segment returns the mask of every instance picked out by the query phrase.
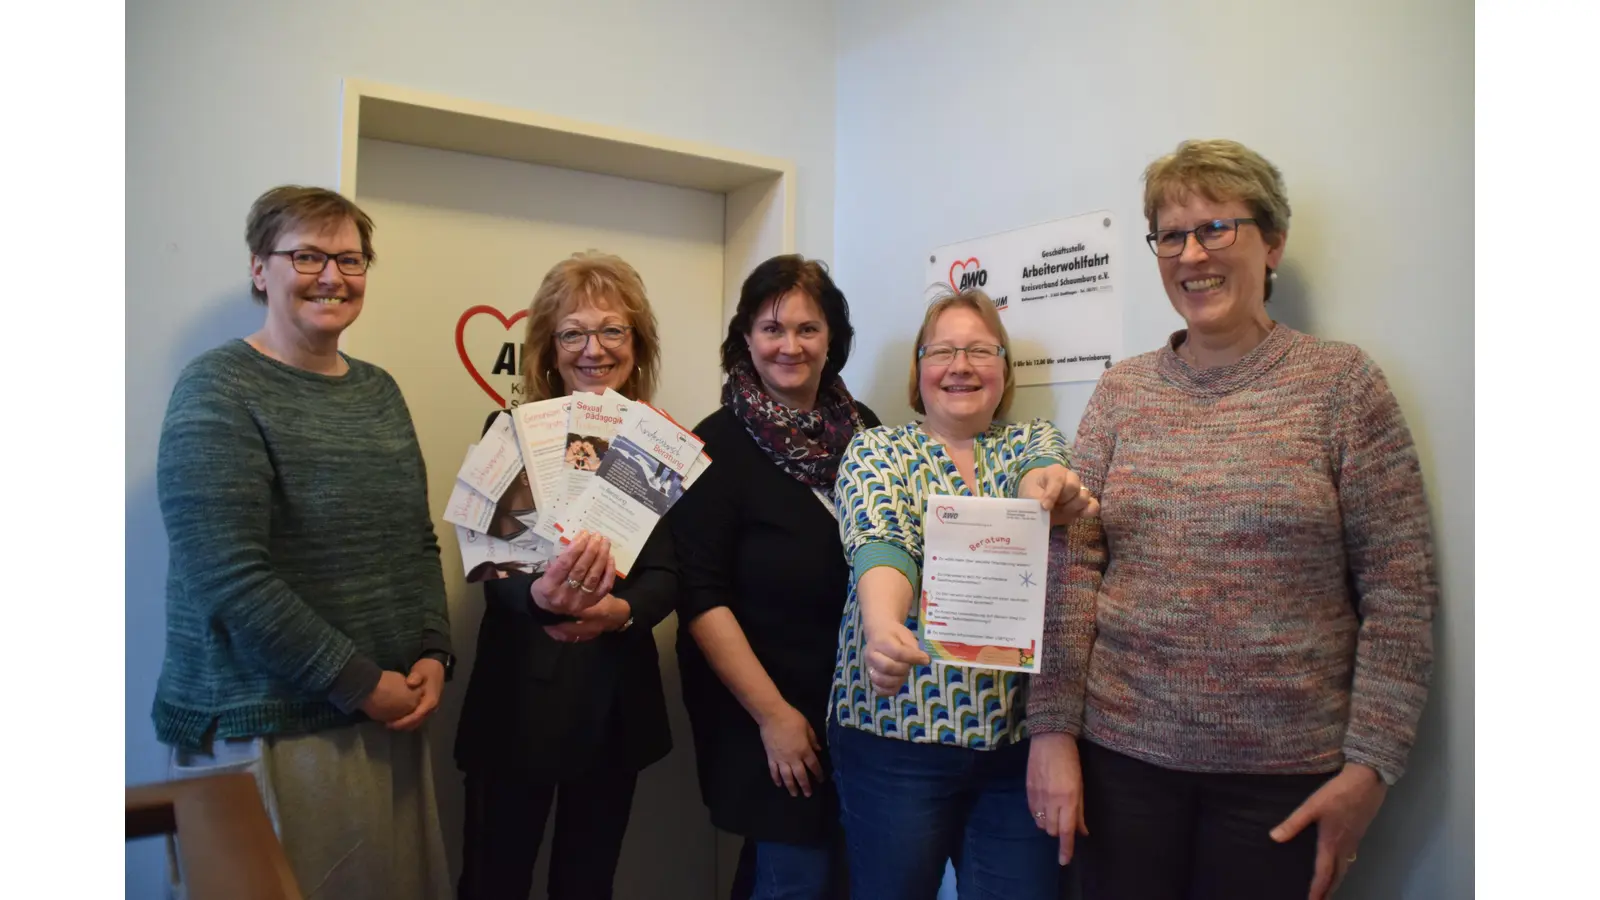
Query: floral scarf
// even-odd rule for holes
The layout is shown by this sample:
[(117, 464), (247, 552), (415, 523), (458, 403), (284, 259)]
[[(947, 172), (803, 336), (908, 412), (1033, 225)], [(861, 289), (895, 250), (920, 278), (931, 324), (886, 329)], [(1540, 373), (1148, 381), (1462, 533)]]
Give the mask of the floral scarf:
[(843, 453), (855, 433), (863, 427), (860, 414), (842, 380), (836, 376), (819, 390), (815, 409), (807, 411), (797, 410), (779, 402), (769, 395), (747, 359), (732, 368), (722, 390), (722, 402), (731, 409), (760, 448), (791, 477), (832, 497), (838, 468)]

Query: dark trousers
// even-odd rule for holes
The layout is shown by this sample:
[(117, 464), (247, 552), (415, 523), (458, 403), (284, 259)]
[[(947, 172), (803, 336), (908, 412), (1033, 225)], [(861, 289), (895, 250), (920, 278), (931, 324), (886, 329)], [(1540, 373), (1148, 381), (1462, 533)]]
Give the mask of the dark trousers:
[(1075, 859), (1080, 870), (1084, 900), (1304, 900), (1314, 875), (1317, 833), (1313, 825), (1285, 845), (1273, 841), (1268, 834), (1332, 775), (1243, 775), (1181, 772), (1146, 763), (1084, 741), (1079, 742), (1088, 837), (1080, 837)]
[(833, 724), (828, 733), (847, 846), (851, 896), (863, 900), (931, 900), (937, 895), (947, 860), (954, 862), (961, 900), (1057, 900), (1062, 871), (1057, 862), (1058, 841), (1036, 827), (1026, 798), (1027, 741), (995, 750), (973, 750), (957, 746), (911, 743)]
[(638, 777), (636, 772), (607, 769), (575, 780), (556, 783), (531, 782), (468, 773), (466, 783), (463, 871), (458, 886), (458, 900), (528, 900), (534, 869), (552, 804), (556, 807), (547, 890), (550, 900), (609, 900)]

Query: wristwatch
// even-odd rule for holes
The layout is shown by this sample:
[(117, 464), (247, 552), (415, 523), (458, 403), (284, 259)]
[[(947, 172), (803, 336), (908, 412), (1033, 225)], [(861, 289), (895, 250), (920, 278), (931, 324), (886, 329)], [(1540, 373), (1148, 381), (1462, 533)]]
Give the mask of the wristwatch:
[(441, 650), (432, 650), (422, 654), (420, 658), (429, 659), (434, 659), (440, 662), (444, 669), (445, 679), (447, 682), (452, 679), (456, 661), (456, 657), (452, 654)]

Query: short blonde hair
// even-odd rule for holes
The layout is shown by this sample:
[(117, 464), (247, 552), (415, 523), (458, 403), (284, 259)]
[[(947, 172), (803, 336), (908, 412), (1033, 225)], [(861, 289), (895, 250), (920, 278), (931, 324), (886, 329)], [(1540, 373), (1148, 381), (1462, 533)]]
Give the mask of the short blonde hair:
[(1214, 202), (1241, 201), (1250, 207), (1257, 226), (1269, 244), (1276, 244), (1288, 230), (1291, 212), (1281, 172), (1263, 157), (1235, 140), (1190, 140), (1180, 143), (1175, 151), (1152, 162), (1144, 172), (1144, 210), (1150, 230), (1157, 231), (1156, 215), (1159, 207), (1170, 202), (1182, 202), (1194, 194)]
[(958, 292), (946, 288), (929, 304), (912, 350), (909, 384), (909, 400), (916, 414), (927, 414), (920, 390), (920, 364), (919, 351), (941, 315), (952, 309), (963, 308), (973, 310), (997, 337), (1003, 350), (1002, 356), (1004, 375), (1002, 396), (993, 415), (1002, 417), (1008, 410), (1014, 397), (1015, 387), (1011, 349), (1008, 333), (992, 300), (984, 291), (976, 288)]
[(530, 305), (523, 351), (524, 402), (534, 402), (568, 394), (556, 365), (555, 330), (562, 316), (582, 305), (616, 305), (626, 313), (631, 330), (635, 366), (620, 391), (630, 399), (651, 401), (657, 385), (660, 355), (657, 322), (646, 295), (644, 284), (638, 272), (620, 257), (595, 251), (573, 254), (549, 269)]

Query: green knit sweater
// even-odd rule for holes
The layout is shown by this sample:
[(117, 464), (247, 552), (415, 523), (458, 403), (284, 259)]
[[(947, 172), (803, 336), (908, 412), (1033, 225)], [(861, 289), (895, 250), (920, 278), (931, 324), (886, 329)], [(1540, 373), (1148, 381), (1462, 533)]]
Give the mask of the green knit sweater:
[(449, 624), (437, 541), (427, 503), (424, 464), (408, 409), (395, 381), (380, 368), (350, 358), (348, 374), (331, 378), (268, 359), (244, 341), (235, 341), (196, 357), (178, 378), (163, 424), (157, 468), (158, 495), (169, 540), (165, 655), (152, 715), (161, 742), (198, 749), (209, 739), (312, 731), (362, 720), (357, 710), (385, 670), (407, 672), (426, 650), (449, 650)]

